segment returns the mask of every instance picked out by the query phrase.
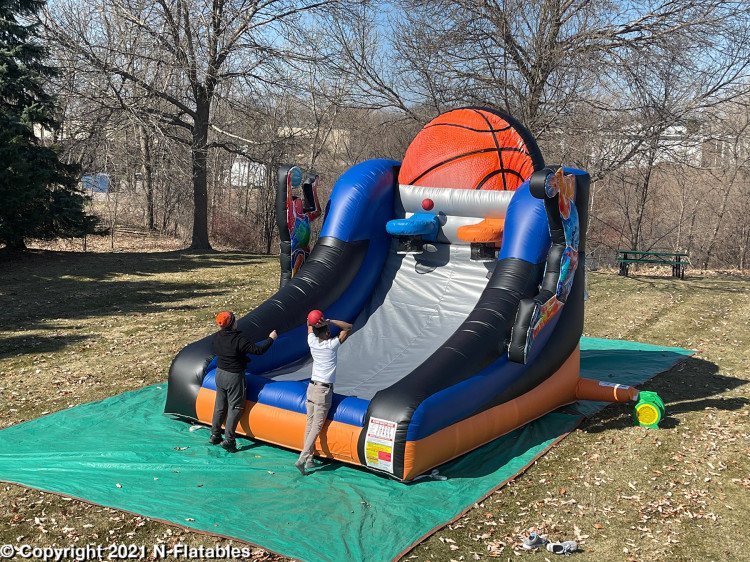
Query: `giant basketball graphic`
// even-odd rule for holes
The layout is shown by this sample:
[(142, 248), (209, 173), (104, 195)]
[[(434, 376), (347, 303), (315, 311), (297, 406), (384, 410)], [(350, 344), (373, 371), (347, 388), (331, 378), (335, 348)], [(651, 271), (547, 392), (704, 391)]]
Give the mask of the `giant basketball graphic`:
[(514, 190), (530, 177), (536, 165), (542, 166), (542, 156), (531, 134), (513, 118), (499, 111), (476, 108), (463, 108), (444, 113), (431, 121), (420, 131), (407, 150), (399, 173), (399, 184), (465, 189), (502, 190)]

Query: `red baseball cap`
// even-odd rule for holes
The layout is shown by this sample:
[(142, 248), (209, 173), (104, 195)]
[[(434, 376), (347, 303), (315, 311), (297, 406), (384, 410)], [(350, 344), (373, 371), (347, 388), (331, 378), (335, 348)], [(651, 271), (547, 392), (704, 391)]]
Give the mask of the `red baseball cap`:
[(309, 325), (314, 326), (323, 320), (324, 316), (322, 311), (316, 309), (311, 311), (307, 316), (307, 321)]
[(215, 320), (218, 326), (222, 328), (226, 328), (231, 327), (235, 320), (235, 316), (233, 312), (229, 311), (221, 311), (216, 315)]

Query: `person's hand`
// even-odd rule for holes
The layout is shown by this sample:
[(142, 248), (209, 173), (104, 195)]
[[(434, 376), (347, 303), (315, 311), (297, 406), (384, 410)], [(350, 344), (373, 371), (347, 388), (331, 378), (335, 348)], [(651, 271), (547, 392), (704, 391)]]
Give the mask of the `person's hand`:
[(268, 337), (272, 339), (272, 340), (276, 340), (278, 336), (278, 335), (276, 330), (273, 330), (269, 335)]

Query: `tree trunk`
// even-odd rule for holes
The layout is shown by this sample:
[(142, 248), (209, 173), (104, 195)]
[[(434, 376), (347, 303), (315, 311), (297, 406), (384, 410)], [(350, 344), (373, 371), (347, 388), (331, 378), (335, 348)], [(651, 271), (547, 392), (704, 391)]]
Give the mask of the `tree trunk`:
[(750, 242), (750, 235), (743, 233), (742, 240), (740, 244), (739, 251), (739, 261), (738, 265), (740, 272), (744, 273), (746, 266), (746, 258), (748, 247), (748, 242)]
[(211, 102), (203, 97), (197, 101), (197, 116), (194, 123), (191, 149), (193, 180), (193, 195), (194, 203), (192, 240), (190, 249), (201, 250), (211, 250), (208, 232), (207, 158), (208, 154), (209, 107)]
[(643, 224), (646, 212), (652, 173), (658, 147), (658, 135), (651, 145), (648, 157), (647, 165), (643, 179), (639, 186), (636, 212), (636, 217), (633, 236), (631, 242), (631, 249), (636, 250), (641, 249)]
[(266, 180), (266, 187), (265, 191), (259, 198), (262, 203), (263, 234), (265, 246), (265, 254), (270, 256), (276, 227), (276, 210), (275, 201), (276, 189), (278, 189), (276, 172), (278, 164), (273, 159), (267, 167)]
[(266, 237), (265, 255), (269, 255), (271, 254), (271, 250), (273, 239), (273, 232), (272, 228), (267, 228)]
[(699, 199), (696, 199), (693, 204), (694, 211), (692, 214), (689, 231), (688, 230), (687, 242), (685, 246), (685, 251), (689, 254), (691, 253), (693, 246), (694, 236), (695, 232), (696, 220), (698, 215), (697, 211), (699, 203)]
[(141, 168), (146, 198), (146, 207), (145, 226), (150, 232), (155, 230), (154, 201), (154, 192), (152, 168), (151, 147), (150, 137), (144, 126), (140, 126), (140, 130)]
[(681, 251), (683, 228), (683, 223), (685, 219), (686, 211), (686, 198), (683, 190), (681, 194), (679, 208), (679, 215), (677, 224), (676, 241), (673, 247), (673, 251), (677, 252)]
[(720, 207), (715, 224), (710, 235), (702, 265), (703, 270), (707, 270), (714, 249), (718, 233), (723, 223), (724, 216), (726, 212), (733, 181), (726, 186), (723, 194)]
[(740, 254), (739, 269), (743, 274), (747, 268), (747, 254), (750, 247), (750, 231), (744, 235), (740, 250)]
[(9, 253), (24, 252), (27, 248), (23, 237), (15, 237), (8, 240), (4, 240), (6, 247), (5, 251)]

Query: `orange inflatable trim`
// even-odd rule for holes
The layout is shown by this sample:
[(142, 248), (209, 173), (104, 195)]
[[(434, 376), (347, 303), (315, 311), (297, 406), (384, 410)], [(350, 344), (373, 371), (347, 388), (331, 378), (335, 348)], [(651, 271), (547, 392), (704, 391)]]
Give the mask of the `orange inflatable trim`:
[(457, 230), (457, 234), (459, 239), (465, 242), (476, 243), (494, 243), (499, 247), (502, 237), (504, 223), (504, 219), (488, 218), (479, 223), (470, 225), (460, 226)]
[[(254, 402), (247, 401), (236, 433), (298, 451), (302, 449), (306, 420), (305, 414)], [(359, 458), (357, 452), (357, 444), (362, 428), (339, 422), (328, 420), (315, 443), (315, 455), (353, 464), (360, 465), (365, 464)], [(200, 388), (196, 402), (196, 411), (199, 421), (210, 425), (212, 420), (216, 392), (210, 389)]]

